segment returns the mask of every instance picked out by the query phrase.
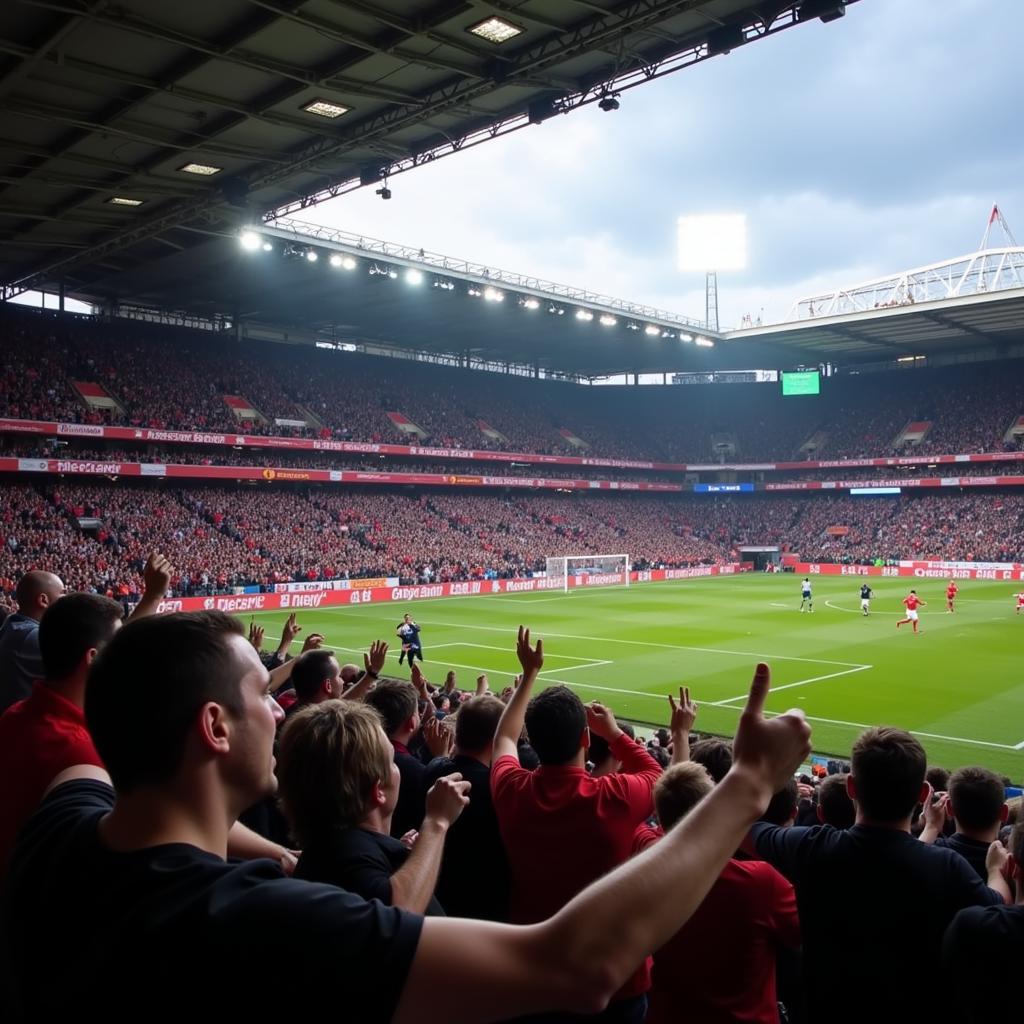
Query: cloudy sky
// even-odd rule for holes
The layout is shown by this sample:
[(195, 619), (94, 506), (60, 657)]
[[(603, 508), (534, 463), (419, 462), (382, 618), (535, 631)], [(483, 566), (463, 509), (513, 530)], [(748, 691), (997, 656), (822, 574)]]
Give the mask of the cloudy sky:
[(860, 0), (839, 22), (803, 25), (623, 94), (620, 111), (608, 113), (589, 107), (391, 179), (394, 198), (385, 204), (367, 188), (303, 213), (304, 219), (529, 274), (703, 318), (704, 277), (676, 270), (676, 219), (681, 214), (743, 212), (749, 220), (748, 269), (719, 275), (721, 326), (737, 326), (745, 313), (781, 321), (799, 296), (954, 257), (978, 248), (992, 202), (997, 201), (1019, 239), (1024, 238), (1024, 141), (1019, 114), (1020, 0)]

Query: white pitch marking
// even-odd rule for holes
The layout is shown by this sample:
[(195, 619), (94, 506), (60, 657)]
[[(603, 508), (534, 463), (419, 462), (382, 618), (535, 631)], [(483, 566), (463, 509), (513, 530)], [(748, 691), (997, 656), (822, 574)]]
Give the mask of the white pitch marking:
[[(779, 692), (792, 688), (801, 687), (812, 683), (855, 673), (873, 668), (872, 664), (859, 667), (803, 680), (770, 688), (772, 693)], [(734, 697), (718, 701), (712, 702), (712, 706), (720, 706), (729, 704), (747, 697), (746, 693)]]
[[(544, 631), (543, 638), (551, 637), (586, 641), (593, 643), (616, 643), (662, 649), (692, 651), (780, 661), (788, 661), (824, 665), (835, 665), (848, 668), (859, 669), (873, 667), (864, 664), (816, 658), (804, 658), (792, 656), (681, 645), (675, 645), (608, 637), (596, 637), (548, 632)], [(508, 633), (508, 627), (487, 626), (436, 621), (431, 621), (429, 625), (450, 628)], [(366, 616), (372, 618), (382, 618), (385, 616)]]

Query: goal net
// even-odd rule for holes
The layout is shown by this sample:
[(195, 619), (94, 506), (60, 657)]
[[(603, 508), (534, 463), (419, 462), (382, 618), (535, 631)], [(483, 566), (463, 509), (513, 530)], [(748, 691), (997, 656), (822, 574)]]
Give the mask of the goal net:
[(614, 554), (612, 555), (587, 555), (550, 557), (546, 559), (546, 575), (549, 580), (558, 581), (565, 593), (570, 587), (604, 585), (619, 585), (630, 586), (630, 557), (626, 554)]

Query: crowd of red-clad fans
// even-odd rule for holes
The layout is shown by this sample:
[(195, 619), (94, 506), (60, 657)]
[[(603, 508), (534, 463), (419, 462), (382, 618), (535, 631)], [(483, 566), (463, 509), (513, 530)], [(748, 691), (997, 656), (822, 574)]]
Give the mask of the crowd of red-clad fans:
[[(0, 379), (0, 416), (176, 429), (399, 442), (425, 440), (434, 446), (649, 460), (699, 462), (828, 459), (891, 455), (898, 450), (924, 455), (1018, 450), (1020, 437), (1008, 436), (1015, 420), (1024, 413), (1024, 381), (999, 363), (862, 375), (846, 374), (826, 379), (820, 397), (782, 398), (776, 385), (760, 384), (606, 388), (480, 372), (325, 350), (231, 340), (206, 333), (134, 323), (106, 324), (6, 309), (0, 325), (5, 353)], [(85, 403), (73, 381), (98, 386), (114, 402), (108, 409)], [(917, 445), (901, 440), (901, 432), (912, 421), (929, 424)], [(387, 413), (398, 413), (421, 429), (422, 435), (401, 432)], [(240, 419), (224, 399), (234, 395), (257, 417)], [(588, 447), (580, 449), (567, 435), (581, 439)], [(417, 386), (401, 386), (411, 373)]]
[[(810, 730), (800, 710), (765, 718), (771, 667), (759, 664), (733, 741), (694, 734), (699, 705), (684, 685), (665, 702), (665, 727), (643, 736), (602, 703), (584, 704), (569, 685), (536, 686), (548, 652), (543, 641), (520, 627), (507, 687), (482, 675), (465, 688), (430, 648), (429, 627), (405, 613), (388, 642), (373, 641), (356, 664), (342, 663), (323, 634), (307, 634), (291, 614), (276, 645), (264, 645), (264, 630), (221, 613), (155, 614), (178, 571), (162, 554), (146, 554), (139, 602), (124, 626), (122, 604), (96, 594), (65, 593), (65, 580), (48, 572), (30, 572), (18, 584), (18, 609), (0, 628), (0, 766), (7, 781), (0, 807), (0, 882), (3, 886), (0, 1008), (9, 1022), (48, 1020), (95, 1009), (122, 1021), (158, 997), (157, 1018), (180, 1021), (199, 1003), (216, 1014), (276, 1015), (295, 1005), (295, 984), (210, 984), (213, 963), (226, 979), (246, 978), (273, 948), (296, 960), (287, 973), (292, 983), (344, 970), (342, 1019), (371, 1023), (668, 1024), (675, 1022), (989, 1022), (1000, 1018), (1024, 948), (1024, 819), (1003, 778), (980, 766), (949, 772), (929, 764), (916, 736), (891, 726), (866, 729), (848, 756), (798, 775), (810, 752)], [(54, 937), (69, 945), (58, 984), (51, 975)], [(86, 513), (104, 497), (85, 490), (64, 497)]]
[(445, 582), (487, 577), (521, 577), (544, 571), (548, 556), (628, 552), (636, 568), (696, 566), (739, 560), (743, 547), (774, 546), (812, 561), (863, 562), (927, 559), (974, 561), (1024, 561), (1024, 496), (1012, 493), (965, 493), (869, 499), (830, 495), (773, 496), (497, 495), (436, 490), (416, 494), (312, 486), (238, 487), (107, 482), (86, 484), (64, 479), (49, 485), (8, 484), (0, 492), (0, 590), (11, 595), (22, 573), (34, 568), (58, 572), (74, 589), (119, 595), (140, 594), (144, 556), (155, 547), (176, 550), (177, 573), (171, 584), (175, 595), (222, 593), (234, 587), (349, 577), (397, 577), (407, 582)]

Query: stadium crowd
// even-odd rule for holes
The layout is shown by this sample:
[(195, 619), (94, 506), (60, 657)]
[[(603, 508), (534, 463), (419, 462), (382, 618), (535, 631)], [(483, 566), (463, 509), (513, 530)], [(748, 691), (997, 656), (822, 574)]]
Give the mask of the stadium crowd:
[(636, 568), (681, 567), (738, 561), (745, 546), (776, 546), (810, 561), (863, 562), (927, 559), (1024, 561), (1024, 496), (1011, 492), (958, 493), (946, 495), (906, 493), (896, 498), (867, 499), (828, 494), (757, 496), (645, 496), (634, 494), (498, 495), (447, 488), (417, 493), (300, 485), (200, 486), (166, 481), (85, 483), (65, 478), (39, 488), (17, 483), (0, 488), (0, 592), (12, 595), (23, 572), (40, 567), (61, 574), (74, 589), (121, 596), (140, 594), (145, 553), (157, 547), (176, 550), (177, 574), (171, 583), (175, 595), (226, 593), (237, 587), (334, 578), (397, 577), (407, 582), (446, 582), (488, 577), (521, 577), (544, 571), (547, 557), (628, 551)]
[[(820, 396), (783, 399), (774, 386), (762, 384), (596, 387), (415, 363), (416, 388), (396, 387), (395, 360), (246, 341), (245, 346), (201, 332), (128, 322), (107, 324), (6, 309), (0, 325), (6, 352), (0, 391), (0, 416), (176, 429), (398, 442), (418, 438), (399, 429), (386, 413), (397, 412), (419, 427), (423, 438), (436, 446), (552, 454), (585, 454), (642, 461), (740, 462), (876, 457), (909, 452), (924, 455), (1020, 450), (1021, 435), (1005, 439), (1012, 425), (1024, 412), (1024, 383), (998, 363), (826, 378)], [(99, 384), (115, 403), (110, 409), (87, 406), (72, 382)], [(930, 424), (919, 443), (901, 443), (899, 434), (910, 421)], [(257, 415), (239, 419), (224, 400), (238, 395)]]
[[(154, 615), (177, 570), (153, 551), (146, 557), (139, 604), (123, 627), (123, 606), (97, 594), (64, 593), (64, 580), (37, 570), (20, 581), (17, 610), (0, 631), (0, 757), (9, 786), (0, 807), (0, 880), (5, 886), (0, 967), (4, 1020), (49, 1020), (94, 1007), (121, 1021), (158, 996), (157, 1018), (181, 1021), (200, 997), (212, 1013), (280, 1014), (295, 1006), (295, 985), (238, 983), (272, 949), (309, 952), (289, 963), (289, 980), (312, 982), (340, 960), (345, 970), (342, 1017), (363, 1022), (570, 1024), (666, 1024), (676, 1021), (990, 1022), (1006, 1008), (1002, 993), (1024, 949), (1024, 823), (1006, 803), (1003, 779), (980, 766), (948, 773), (928, 764), (919, 740), (898, 728), (871, 727), (822, 774), (795, 776), (810, 752), (810, 730), (800, 710), (765, 718), (771, 668), (758, 664), (733, 742), (694, 734), (700, 708), (685, 686), (667, 700), (664, 727), (645, 740), (602, 703), (584, 704), (568, 685), (536, 688), (546, 645), (520, 626), (515, 684), (496, 695), (483, 674), (468, 691), (451, 672), (434, 686), (417, 665), (406, 680), (387, 675), (389, 644), (370, 642), (360, 665), (340, 665), (325, 637), (312, 633), (291, 656), (302, 626), (291, 616), (276, 652), (262, 651), (262, 630), (217, 612)], [(56, 935), (75, 946), (56, 985), (47, 961)], [(216, 965), (224, 983), (210, 986), (200, 964)], [(66, 499), (88, 508), (95, 498), (82, 492)]]

